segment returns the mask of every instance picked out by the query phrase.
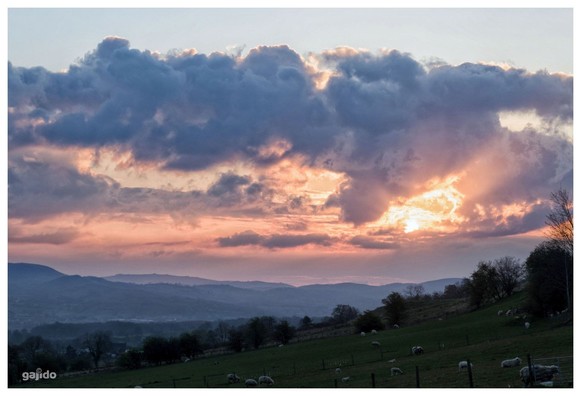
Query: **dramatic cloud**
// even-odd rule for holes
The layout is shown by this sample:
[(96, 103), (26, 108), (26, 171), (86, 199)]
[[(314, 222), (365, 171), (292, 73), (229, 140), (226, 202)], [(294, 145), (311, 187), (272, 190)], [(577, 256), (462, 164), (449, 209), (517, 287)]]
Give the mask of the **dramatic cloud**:
[(311, 244), (326, 246), (330, 246), (332, 243), (332, 238), (324, 234), (297, 234), (299, 235), (287, 234), (284, 235), (278, 234), (268, 236), (260, 235), (252, 231), (246, 231), (227, 237), (218, 238), (217, 241), (220, 246), (225, 247), (234, 247), (252, 245), (256, 245), (271, 249), (286, 248), (291, 248)]
[[(290, 248), (311, 244), (329, 247), (340, 234), (355, 226), (355, 233), (341, 239), (361, 249), (397, 249), (397, 237), (421, 229), (476, 237), (525, 233), (542, 227), (549, 193), (562, 186), (572, 187), (572, 137), (567, 135), (573, 119), (573, 77), (472, 63), (426, 65), (399, 51), (368, 52), (344, 48), (304, 58), (286, 46), (253, 48), (247, 55), (203, 54), (191, 50), (163, 55), (131, 48), (128, 40), (109, 36), (77, 64), (58, 74), (39, 67), (27, 69), (8, 64), (9, 218), (31, 222), (71, 212), (93, 215), (154, 214), (166, 213), (175, 218), (198, 219), (213, 215), (238, 219), (235, 230), (215, 224), (213, 239), (220, 247), (259, 246), (269, 249)], [(149, 167), (159, 178), (192, 176), (180, 189), (172, 185), (128, 186), (116, 176), (125, 169), (118, 163), (81, 166), (66, 153), (81, 150), (127, 153), (132, 167)], [(503, 126), (500, 119), (506, 114), (535, 114), (539, 122), (516, 130)], [(388, 240), (370, 238), (366, 227), (397, 229)], [(65, 241), (67, 235), (36, 232), (23, 240)], [(255, 234), (244, 221), (263, 221)], [(283, 231), (307, 231), (311, 233), (287, 236)]]

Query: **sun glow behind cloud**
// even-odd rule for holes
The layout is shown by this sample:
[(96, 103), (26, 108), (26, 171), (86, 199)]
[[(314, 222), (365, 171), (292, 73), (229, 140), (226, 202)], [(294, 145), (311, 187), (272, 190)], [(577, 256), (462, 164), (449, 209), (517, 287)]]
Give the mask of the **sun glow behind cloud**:
[(402, 197), (391, 203), (388, 210), (376, 224), (381, 224), (402, 229), (406, 234), (419, 230), (423, 230), (431, 232), (453, 232), (457, 230), (457, 226), (463, 221), (462, 216), (456, 212), (461, 206), (464, 195), (456, 189), (455, 184), (460, 180), (460, 176), (453, 175), (442, 180), (438, 179), (430, 180), (425, 186), (425, 191), (417, 195), (406, 198)]

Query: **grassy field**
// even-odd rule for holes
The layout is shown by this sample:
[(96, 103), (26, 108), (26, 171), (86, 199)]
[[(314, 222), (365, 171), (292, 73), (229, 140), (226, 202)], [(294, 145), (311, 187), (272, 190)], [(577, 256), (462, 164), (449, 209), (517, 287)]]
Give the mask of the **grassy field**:
[[(36, 387), (99, 388), (148, 387), (167, 388), (208, 387), (212, 388), (243, 387), (243, 379), (268, 374), (275, 380), (275, 387), (290, 388), (306, 387), (311, 388), (367, 388), (372, 386), (372, 372), (376, 387), (409, 388), (416, 387), (416, 366), (419, 374), (420, 388), (453, 388), (470, 386), (468, 372), (458, 370), (458, 361), (468, 359), (473, 363), (472, 375), (474, 387), (486, 388), (523, 387), (519, 377), (519, 368), (500, 368), (501, 360), (519, 356), (525, 365), (529, 353), (535, 362), (561, 365), (560, 386), (572, 385), (573, 325), (560, 325), (561, 319), (532, 320), (530, 329), (524, 329), (524, 319), (497, 315), (498, 310), (520, 305), (522, 296), (516, 296), (488, 308), (442, 320), (435, 320), (408, 327), (383, 331), (365, 336), (353, 335), (301, 342), (281, 347), (264, 348), (259, 350), (199, 359), (190, 362), (128, 371), (104, 372), (72, 377), (61, 377), (55, 380), (29, 384)], [(242, 383), (228, 384), (226, 378), (227, 373), (235, 373), (242, 378)], [(421, 345), (425, 351), (424, 355), (412, 356), (409, 348), (414, 345)], [(390, 367), (398, 367), (404, 371), (403, 375), (391, 377)], [(375, 339), (382, 344), (379, 348), (370, 345)], [(351, 380), (342, 383), (341, 378), (349, 376)], [(341, 374), (334, 372), (337, 367), (341, 368)]]

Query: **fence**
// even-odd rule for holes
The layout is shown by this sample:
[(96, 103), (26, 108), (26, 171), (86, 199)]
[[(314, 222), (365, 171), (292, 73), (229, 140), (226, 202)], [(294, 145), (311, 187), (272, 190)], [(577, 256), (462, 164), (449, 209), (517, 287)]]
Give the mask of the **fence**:
[[(564, 387), (568, 388), (573, 386), (573, 356), (566, 356), (562, 357), (536, 358), (531, 358), (531, 365), (542, 365), (547, 366), (556, 365), (559, 369), (559, 373), (552, 378), (546, 385), (559, 388)], [(533, 382), (533, 386), (544, 386), (539, 382)]]

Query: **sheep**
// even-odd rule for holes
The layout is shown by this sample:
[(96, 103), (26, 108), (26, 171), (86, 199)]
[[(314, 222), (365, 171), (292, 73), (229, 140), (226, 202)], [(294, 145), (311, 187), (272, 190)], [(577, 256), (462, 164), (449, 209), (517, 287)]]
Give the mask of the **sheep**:
[(391, 327), (393, 327), (393, 329), (399, 329), (399, 325), (397, 324), (395, 324)]
[(381, 345), (379, 341), (372, 341), (371, 344), (374, 347), (379, 347)]
[(503, 360), (501, 363), (501, 368), (508, 368), (513, 367), (520, 366), (521, 362), (521, 359), (518, 357), (516, 357), (512, 359)]
[(341, 367), (340, 369), (339, 367), (335, 369), (335, 373), (338, 374), (340, 374), (342, 370), (341, 371)]
[(372, 334), (377, 334), (377, 330), (373, 329), (371, 331)]
[(240, 382), (240, 378), (235, 374), (234, 373), (230, 373), (226, 375), (228, 376), (227, 377), (228, 383), (236, 383)]
[(420, 346), (413, 346), (411, 349), (412, 354), (415, 355), (419, 355), (424, 353), (424, 351), (422, 347)]
[(340, 380), (344, 383), (345, 383), (349, 381), (350, 381), (350, 377), (348, 376), (346, 377), (344, 377)]
[(366, 333), (362, 331), (360, 334), (362, 337), (366, 336)]
[(258, 382), (254, 379), (250, 378), (245, 380), (245, 386), (248, 387), (254, 387), (258, 386)]
[(393, 363), (397, 360), (394, 358), (390, 360), (387, 362)]
[(530, 324), (529, 322), (525, 322), (524, 325), (525, 329), (529, 329), (530, 328)]
[(503, 310), (499, 310), (497, 313), (497, 316), (502, 316), (504, 312)]
[(403, 372), (400, 368), (396, 367), (392, 367), (390, 370), (391, 372), (391, 376), (399, 375), (403, 374)]
[[(551, 381), (555, 375), (560, 373), (559, 367), (555, 365), (548, 366), (535, 364), (533, 365), (534, 381), (544, 382), (547, 381)], [(531, 378), (529, 371), (529, 367), (525, 366), (519, 371), (520, 377), (525, 387), (533, 385), (533, 378)]]
[(264, 375), (259, 377), (258, 382), (260, 384), (265, 384), (268, 386), (274, 385), (274, 382), (272, 378), (268, 376)]
[[(468, 362), (466, 361), (461, 361), (458, 363), (458, 367), (459, 371), (463, 370), (468, 368)], [(472, 362), (471, 364), (470, 362), (470, 368), (474, 367), (473, 366)]]

